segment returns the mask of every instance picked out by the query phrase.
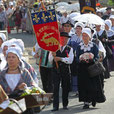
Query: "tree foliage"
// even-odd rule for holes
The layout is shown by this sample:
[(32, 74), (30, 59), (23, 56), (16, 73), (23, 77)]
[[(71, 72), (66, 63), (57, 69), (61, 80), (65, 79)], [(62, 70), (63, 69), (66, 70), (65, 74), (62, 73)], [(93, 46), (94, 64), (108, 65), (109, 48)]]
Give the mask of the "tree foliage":
[(112, 6), (114, 6), (114, 0), (108, 0), (108, 4)]

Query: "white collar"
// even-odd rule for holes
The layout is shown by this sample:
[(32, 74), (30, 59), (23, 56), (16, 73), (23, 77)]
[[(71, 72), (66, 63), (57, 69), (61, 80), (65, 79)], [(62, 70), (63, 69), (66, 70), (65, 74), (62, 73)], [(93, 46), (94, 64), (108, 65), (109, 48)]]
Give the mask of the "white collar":
[(104, 30), (101, 29), (100, 31), (96, 31), (96, 34), (97, 32), (99, 36), (101, 36)]
[(90, 51), (93, 46), (93, 42), (89, 41), (88, 45), (85, 45), (84, 42), (81, 42), (79, 45), (81, 46), (81, 50), (84, 50), (84, 52), (89, 51)]
[(112, 37), (114, 35), (114, 31), (110, 29), (111, 30), (105, 31), (107, 32), (107, 36), (110, 37)]

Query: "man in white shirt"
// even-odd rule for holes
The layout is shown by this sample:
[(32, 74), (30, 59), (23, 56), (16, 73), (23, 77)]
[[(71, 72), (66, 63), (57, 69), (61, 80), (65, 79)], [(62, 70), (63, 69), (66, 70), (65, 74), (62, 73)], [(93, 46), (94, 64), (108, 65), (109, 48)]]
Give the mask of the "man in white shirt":
[(57, 52), (53, 52), (49, 54), (49, 61), (52, 62), (53, 62), (53, 69), (52, 73), (53, 79), (54, 88), (53, 103), (53, 110), (51, 111), (57, 111), (59, 108), (59, 93), (60, 83), (61, 81), (62, 89), (62, 97), (63, 109), (67, 109), (68, 101), (68, 96), (70, 89), (70, 75), (69, 66), (72, 62), (74, 57), (73, 50), (70, 46), (67, 45), (68, 39), (71, 36), (67, 35), (69, 34), (65, 32), (61, 32), (60, 35), (60, 48)]
[(13, 3), (11, 1), (9, 4), (9, 8), (7, 9), (6, 14), (8, 17), (12, 15), (13, 14), (14, 6), (13, 8)]

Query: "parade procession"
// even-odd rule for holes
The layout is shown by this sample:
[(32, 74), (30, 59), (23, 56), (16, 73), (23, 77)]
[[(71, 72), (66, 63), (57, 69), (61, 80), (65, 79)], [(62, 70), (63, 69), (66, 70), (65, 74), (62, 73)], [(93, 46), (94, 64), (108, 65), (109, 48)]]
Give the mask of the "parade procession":
[(114, 114), (114, 54), (114, 0), (0, 0), (0, 114), (79, 114)]

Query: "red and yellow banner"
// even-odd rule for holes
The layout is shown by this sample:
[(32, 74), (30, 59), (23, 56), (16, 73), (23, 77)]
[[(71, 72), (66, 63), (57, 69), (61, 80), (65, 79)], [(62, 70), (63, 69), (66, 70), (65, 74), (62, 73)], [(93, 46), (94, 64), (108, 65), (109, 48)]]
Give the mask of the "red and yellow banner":
[(36, 35), (37, 41), (40, 47), (46, 50), (56, 52), (59, 48), (59, 32), (58, 25), (55, 12), (55, 9), (50, 10), (44, 11), (33, 13), (31, 13), (32, 20), (34, 29)]

